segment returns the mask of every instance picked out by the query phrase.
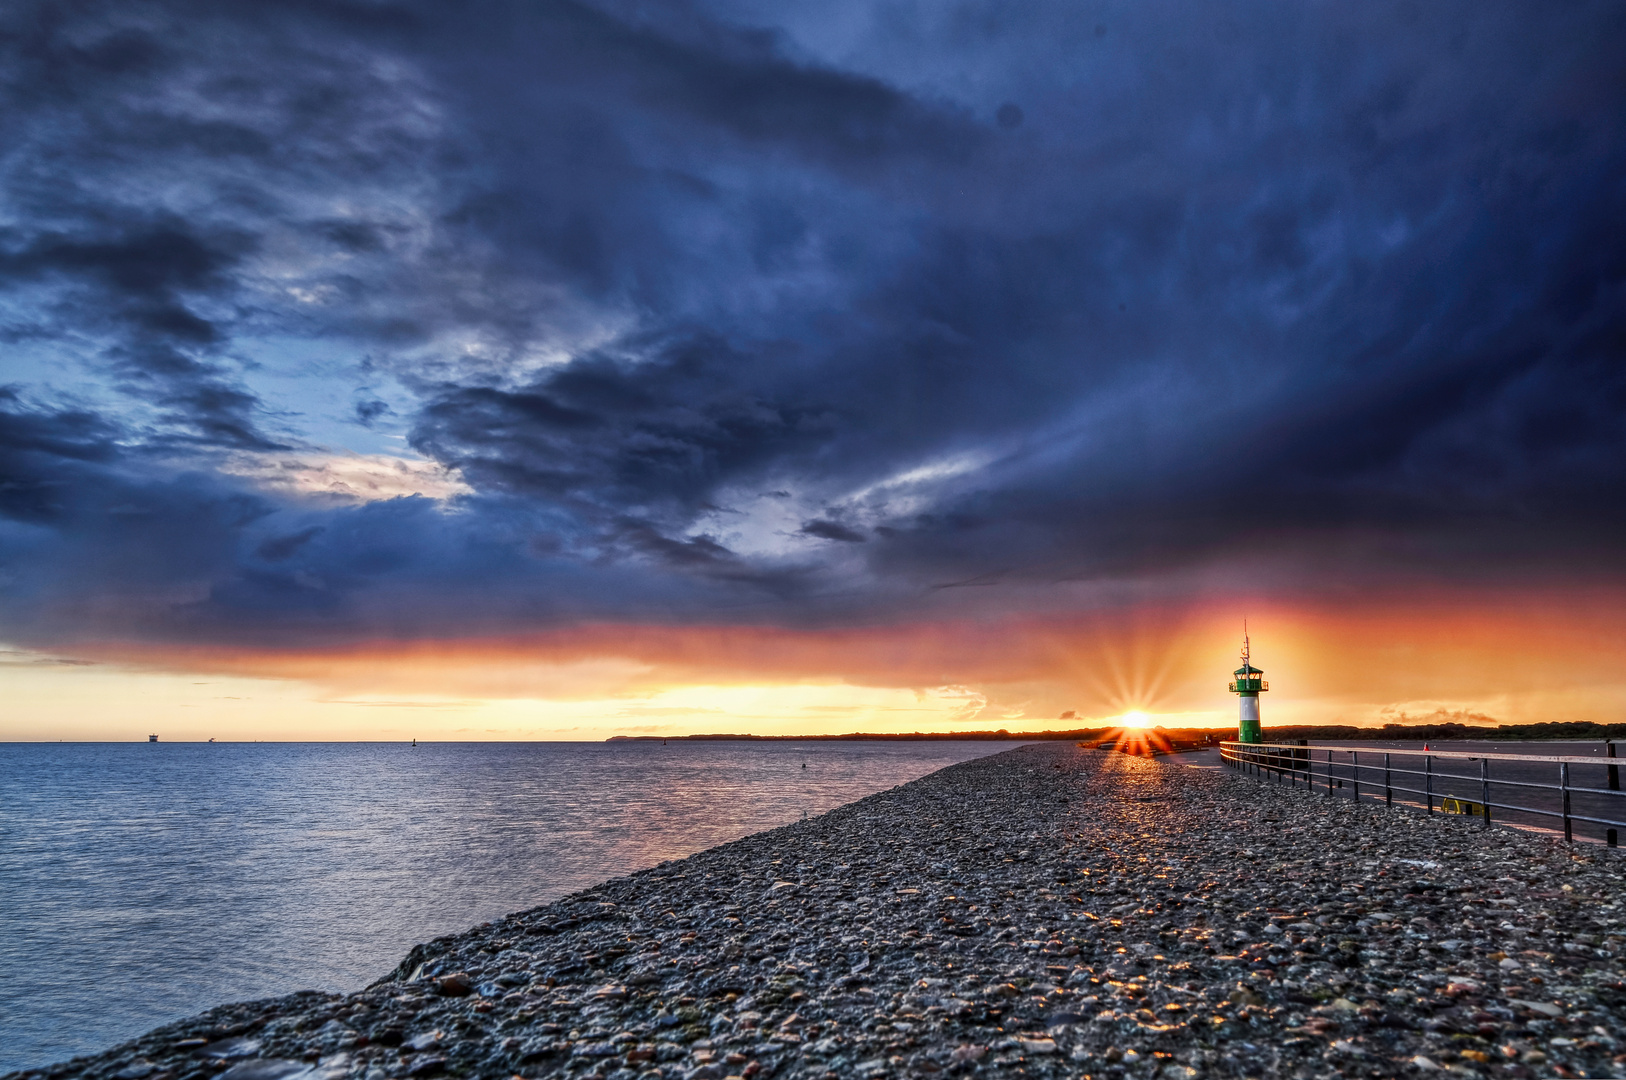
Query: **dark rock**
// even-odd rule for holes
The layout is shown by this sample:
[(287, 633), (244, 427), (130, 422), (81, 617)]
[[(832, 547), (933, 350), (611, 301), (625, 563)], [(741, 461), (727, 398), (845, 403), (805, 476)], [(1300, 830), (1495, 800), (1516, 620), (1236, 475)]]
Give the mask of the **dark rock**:
[(208, 1057), (223, 1059), (234, 1059), (250, 1057), (257, 1053), (261, 1046), (261, 1040), (241, 1037), (233, 1037), (206, 1044), (199, 1052)]
[(460, 971), (440, 977), (437, 981), (437, 987), (440, 994), (450, 997), (461, 997), (470, 995), (474, 988), (473, 982), (466, 973)]
[(273, 1059), (254, 1059), (243, 1061), (220, 1074), (220, 1080), (291, 1080), (304, 1076), (312, 1071), (309, 1063), (301, 1061), (271, 1058)]

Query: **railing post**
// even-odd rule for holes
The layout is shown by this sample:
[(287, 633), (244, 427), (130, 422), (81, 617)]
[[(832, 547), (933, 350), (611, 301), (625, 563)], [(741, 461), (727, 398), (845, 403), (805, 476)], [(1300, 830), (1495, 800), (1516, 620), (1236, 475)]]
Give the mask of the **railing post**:
[[(1403, 756), (1423, 756), (1425, 809), (1430, 816), (1436, 812), (1435, 799), (1440, 798), (1439, 812), (1478, 813), (1487, 829), (1496, 821), (1491, 796), (1492, 784), (1499, 783), (1549, 790), (1544, 785), (1495, 780), (1490, 774), (1490, 761), (1496, 754), (1444, 751), (1451, 760), (1480, 761), (1480, 801), (1478, 807), (1465, 796), (1452, 795), (1452, 784), (1443, 793), (1435, 790), (1434, 750), (1428, 748), (1418, 751), (1397, 751)], [(1221, 745), (1221, 760), (1229, 767), (1260, 776), (1270, 772), (1280, 784), (1284, 772), (1290, 785), (1296, 787), (1297, 774), (1302, 764), (1308, 793), (1315, 790), (1313, 746), (1263, 746)], [(1560, 811), (1556, 812), (1528, 807), (1516, 799), (1506, 810), (1553, 815), (1561, 818), (1565, 843), (1575, 843), (1575, 824), (1571, 762), (1545, 756), (1502, 755), (1506, 760), (1533, 763), (1544, 761), (1559, 764)], [(1347, 754), (1354, 803), (1362, 797), (1362, 768), (1378, 772), (1378, 764), (1361, 764), (1358, 748), (1325, 747), (1326, 795), (1330, 799), (1341, 782), (1336, 768), (1336, 752)], [(1393, 752), (1382, 751), (1383, 797), (1386, 806), (1394, 806)], [(1619, 847), (1618, 827), (1604, 827), (1599, 838), (1611, 848)], [(1617, 745), (1613, 740), (1606, 742), (1608, 757), (1601, 764), (1616, 769)], [(1472, 775), (1450, 771), (1438, 775), (1444, 778), (1470, 782)], [(1619, 791), (1618, 778), (1612, 775), (1610, 792)], [(1614, 826), (1619, 819), (1603, 819), (1603, 826)], [(1369, 790), (1378, 786), (1371, 781), (1365, 785)]]
[[(1620, 784), (1619, 765), (1612, 763), (1607, 766), (1607, 786), (1609, 790), (1620, 790)], [(1616, 744), (1613, 740), (1606, 742), (1606, 754), (1611, 759), (1616, 758)]]
[(1573, 843), (1571, 812), (1571, 801), (1569, 787), (1569, 762), (1560, 762), (1560, 781), (1562, 793), (1562, 806), (1564, 833), (1564, 837), (1567, 843)]

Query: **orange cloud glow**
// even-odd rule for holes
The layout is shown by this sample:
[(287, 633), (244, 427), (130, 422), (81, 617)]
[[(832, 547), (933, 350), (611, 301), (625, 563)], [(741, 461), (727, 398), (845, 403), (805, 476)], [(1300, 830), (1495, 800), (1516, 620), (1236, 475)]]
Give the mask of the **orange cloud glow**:
[[(278, 706), (253, 721), (275, 731), (278, 715), (367, 714), (367, 721), (284, 724), (319, 737), (358, 737), (406, 714), (478, 712), (484, 719), (457, 737), (597, 737), (628, 732), (792, 731), (1034, 729), (1106, 723), (1132, 710), (1147, 713), (1151, 724), (1224, 724), (1234, 716), (1234, 700), (1225, 691), (1244, 611), (1254, 632), (1255, 657), (1271, 681), (1264, 722), (1378, 724), (1395, 720), (1617, 720), (1626, 710), (1626, 595), (1595, 590), (1582, 593), (1529, 593), (1477, 599), (1409, 597), (1403, 602), (1287, 604), (1228, 599), (1179, 608), (826, 630), (741, 626), (597, 625), (523, 637), (449, 641), (373, 642), (344, 649), (259, 651), (103, 643), (77, 646), (72, 655), (96, 665), (36, 665), (28, 674), (40, 685), (39, 716), (6, 720), (11, 737), (51, 737), (43, 714), (55, 687), (102, 685), (114, 700), (131, 680), (229, 679), (272, 689)], [(223, 700), (200, 706), (228, 728), (251, 708)]]

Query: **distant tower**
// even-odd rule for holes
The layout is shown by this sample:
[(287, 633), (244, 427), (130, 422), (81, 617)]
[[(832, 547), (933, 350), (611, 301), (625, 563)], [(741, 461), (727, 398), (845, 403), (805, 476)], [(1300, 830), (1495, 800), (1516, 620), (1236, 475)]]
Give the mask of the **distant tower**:
[(1242, 666), (1234, 672), (1236, 679), (1230, 683), (1228, 689), (1239, 696), (1240, 705), (1238, 739), (1242, 743), (1262, 743), (1260, 723), (1259, 694), (1268, 690), (1268, 683), (1262, 679), (1263, 671), (1251, 665), (1249, 640), (1245, 623), (1244, 628), (1244, 639), (1241, 654)]

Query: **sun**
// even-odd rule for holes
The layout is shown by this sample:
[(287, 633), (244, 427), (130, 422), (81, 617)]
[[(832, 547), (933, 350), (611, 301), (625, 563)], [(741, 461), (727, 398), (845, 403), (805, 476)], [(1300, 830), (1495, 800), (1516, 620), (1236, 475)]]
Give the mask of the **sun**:
[(1121, 716), (1123, 726), (1133, 728), (1144, 728), (1148, 726), (1150, 719), (1147, 714), (1139, 710), (1131, 710)]

